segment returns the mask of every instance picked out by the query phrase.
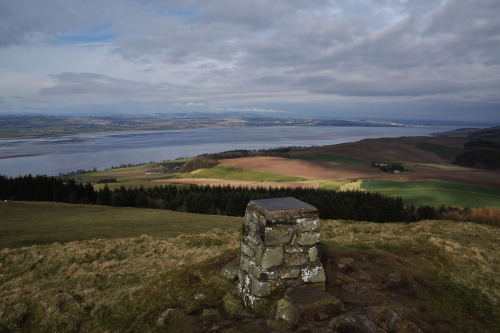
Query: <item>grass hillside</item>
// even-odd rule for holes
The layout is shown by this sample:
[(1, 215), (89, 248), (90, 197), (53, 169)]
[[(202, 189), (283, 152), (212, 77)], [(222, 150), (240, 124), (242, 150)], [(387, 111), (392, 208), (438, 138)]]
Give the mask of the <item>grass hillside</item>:
[(60, 243), (98, 238), (106, 239), (115, 238), (137, 237), (145, 234), (161, 238), (170, 238), (182, 235), (199, 234), (218, 228), (228, 231), (238, 231), (242, 218), (194, 214), (187, 214), (165, 210), (151, 209), (123, 208), (101, 206), (75, 205), (51, 202), (14, 202), (6, 203), (0, 202), (0, 249), (43, 244)]
[[(281, 331), (284, 325), (273, 320), (273, 309), (268, 314), (269, 320), (264, 316), (247, 314), (236, 293), (236, 286), (221, 276), (220, 268), (235, 257), (239, 250), (241, 219), (215, 217), (151, 210), (40, 203), (1, 203), (0, 210), (2, 232), (10, 230), (10, 246), (0, 250), (0, 331), (117, 332), (203, 332), (218, 327), (219, 331), (234, 332)], [(398, 332), (497, 332), (500, 328), (500, 277), (499, 228), (468, 223), (441, 221), (381, 224), (365, 222), (323, 221), (321, 253), (327, 274), (327, 291), (343, 300), (347, 310), (361, 311), (375, 323), (380, 333), (385, 326), (384, 314), (391, 309), (400, 319)], [(336, 264), (348, 257), (352, 265), (345, 269)], [(33, 229), (41, 227), (35, 238)], [(28, 247), (19, 247), (23, 244), (34, 244)]]

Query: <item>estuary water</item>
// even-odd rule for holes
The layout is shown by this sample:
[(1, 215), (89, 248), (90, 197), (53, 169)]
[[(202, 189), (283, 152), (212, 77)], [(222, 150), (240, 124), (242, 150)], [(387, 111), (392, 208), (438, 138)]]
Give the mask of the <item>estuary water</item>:
[(301, 126), (279, 127), (244, 127), (206, 128), (187, 130), (122, 132), (73, 135), (30, 139), (22, 139), (0, 140), (0, 174), (12, 177), (30, 174), (35, 175), (39, 174), (54, 175), (83, 169), (87, 170), (96, 168), (100, 170), (123, 164), (135, 164), (153, 161), (171, 160), (182, 157), (191, 157), (205, 153), (212, 153), (238, 149), (259, 149), (292, 146), (317, 146), (353, 142), (368, 138), (415, 136), (424, 136), (435, 132), (452, 130), (458, 128), (445, 126), (407, 127), (305, 127)]

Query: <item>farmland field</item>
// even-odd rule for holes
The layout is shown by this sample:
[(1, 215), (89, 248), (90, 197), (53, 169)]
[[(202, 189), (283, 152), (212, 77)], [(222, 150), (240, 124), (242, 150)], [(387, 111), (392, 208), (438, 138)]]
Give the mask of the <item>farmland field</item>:
[(370, 165), (371, 162), (365, 160), (348, 157), (347, 156), (328, 154), (316, 154), (312, 155), (303, 155), (291, 156), (291, 158), (308, 160), (313, 161), (321, 161), (332, 162), (340, 164), (351, 165)]
[(241, 168), (223, 165), (220, 165), (210, 169), (201, 169), (197, 171), (189, 173), (182, 173), (177, 175), (176, 178), (207, 178), (227, 180), (250, 181), (258, 181), (281, 182), (296, 182), (305, 180), (304, 178), (284, 175), (276, 173), (266, 172), (251, 170), (246, 170)]
[(366, 180), (365, 180), (363, 180), (360, 189), (368, 191), (379, 192), (384, 195), (388, 195), (401, 196), (406, 204), (421, 205), (425, 204), (433, 206), (448, 205), (466, 207), (500, 207), (500, 190), (487, 187), (464, 184), (453, 182), (431, 180), (415, 181)]

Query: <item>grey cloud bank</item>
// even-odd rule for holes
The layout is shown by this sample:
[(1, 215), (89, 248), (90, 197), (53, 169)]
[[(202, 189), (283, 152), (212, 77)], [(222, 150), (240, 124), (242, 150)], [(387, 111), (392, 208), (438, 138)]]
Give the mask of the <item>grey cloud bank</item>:
[(493, 0), (438, 0), (262, 1), (223, 0), (219, 1), (151, 1), (113, 0), (105, 1), (5, 0), (0, 3), (0, 112), (21, 113), (94, 113), (103, 111), (144, 113), (236, 110), (276, 110), (285, 115), (338, 118), (423, 118), (471, 120), (500, 123), (500, 2)]

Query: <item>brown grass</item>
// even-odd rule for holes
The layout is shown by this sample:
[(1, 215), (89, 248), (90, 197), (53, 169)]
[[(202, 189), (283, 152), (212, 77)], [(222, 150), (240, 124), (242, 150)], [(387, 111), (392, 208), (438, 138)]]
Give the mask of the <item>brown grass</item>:
[(500, 228), (464, 222), (440, 221), (423, 221), (416, 223), (389, 223), (381, 224), (366, 222), (326, 221), (323, 228), (322, 240), (327, 244), (328, 248), (375, 248), (385, 250), (408, 258), (408, 265), (416, 265), (423, 268), (429, 266), (438, 271), (440, 275), (448, 277), (457, 284), (479, 291), (486, 296), (495, 304), (500, 304), (500, 239)]
[[(169, 286), (167, 277), (181, 270), (220, 256), (224, 253), (239, 247), (239, 233), (225, 233), (218, 229), (212, 232), (195, 236), (180, 236), (174, 239), (156, 239), (146, 235), (135, 238), (105, 240), (101, 239), (16, 249), (4, 249), (0, 253), (0, 331), (32, 330), (41, 331), (133, 331), (133, 323), (126, 323), (130, 316), (135, 320), (147, 314), (136, 312), (139, 307), (144, 310), (149, 307), (142, 302), (148, 301), (157, 307), (159, 302), (171, 305), (178, 296), (175, 290), (175, 283)], [(155, 326), (152, 321), (144, 326)], [(156, 317), (164, 309), (159, 308)], [(183, 299), (186, 304), (191, 302), (187, 299)], [(158, 290), (161, 285), (166, 290)]]
[[(206, 320), (200, 314), (205, 308), (217, 308), (223, 318), (228, 318), (224, 310), (229, 300), (241, 309), (241, 301), (234, 293), (235, 285), (218, 275), (220, 268), (238, 253), (240, 232), (213, 231), (199, 235), (182, 236), (172, 239), (161, 239), (148, 236), (107, 240), (97, 239), (85, 241), (0, 250), (0, 331), (57, 331), (104, 332), (179, 331), (180, 326), (186, 331), (199, 330), (201, 326), (189, 326)], [(476, 224), (445, 221), (424, 221), (410, 224), (404, 223), (379, 224), (367, 222), (323, 221), (322, 241), (323, 253), (331, 252), (350, 253), (360, 261), (374, 249), (381, 254), (373, 258), (392, 260), (390, 269), (401, 269), (400, 275), (421, 277), (428, 283), (439, 285), (440, 280), (464, 290), (475, 290), (480, 296), (471, 300), (478, 303), (485, 297), (494, 304), (500, 305), (500, 229)], [(171, 318), (160, 328), (156, 323), (158, 318), (169, 309), (178, 309), (177, 317)], [(433, 294), (430, 300), (440, 300), (446, 304), (463, 301), (445, 294)], [(239, 320), (251, 320), (250, 316), (230, 317), (235, 326)], [(447, 326), (464, 325), (460, 316), (457, 323), (450, 322)], [(423, 301), (427, 295), (407, 295)], [(435, 316), (432, 310), (414, 309)], [(387, 275), (393, 271), (372, 272)], [(374, 262), (373, 269), (384, 269)], [(480, 323), (483, 332), (487, 324)]]

